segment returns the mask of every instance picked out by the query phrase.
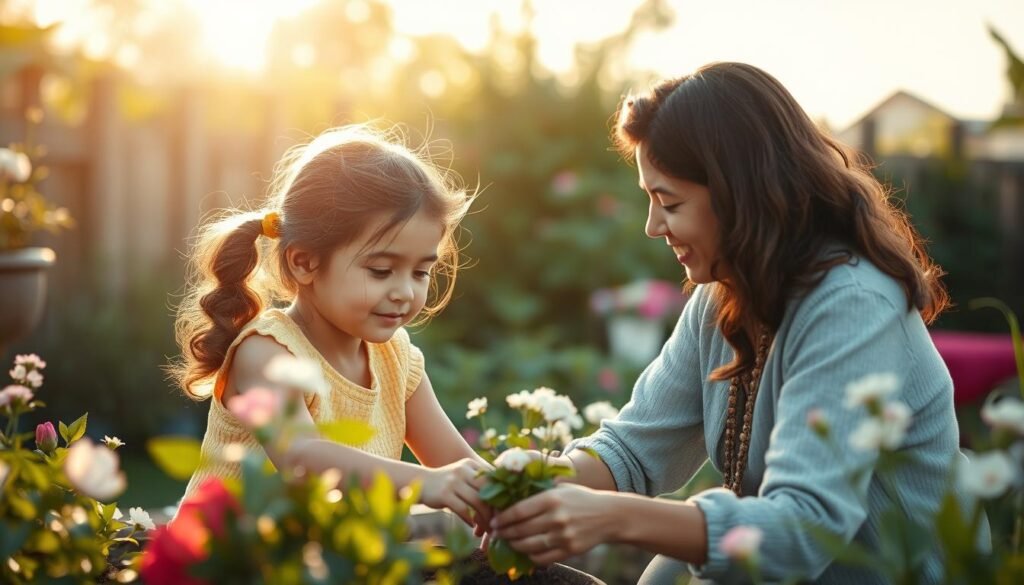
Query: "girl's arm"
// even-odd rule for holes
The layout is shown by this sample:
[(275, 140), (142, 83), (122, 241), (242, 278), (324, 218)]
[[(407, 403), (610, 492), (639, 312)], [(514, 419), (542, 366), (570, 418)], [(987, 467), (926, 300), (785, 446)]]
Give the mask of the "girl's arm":
[[(484, 468), (485, 463), (471, 458), (448, 461), (448, 465), (434, 469), (378, 456), (322, 438), (318, 434), (311, 415), (304, 403), (296, 411), (289, 427), (289, 437), (281, 437), (279, 427), (271, 426), (271, 435), (263, 446), (267, 456), (278, 469), (293, 469), (300, 466), (312, 473), (318, 473), (331, 469), (339, 469), (344, 475), (354, 474), (368, 480), (379, 470), (387, 474), (398, 489), (417, 481), (422, 482), (421, 501), (432, 508), (449, 508), (470, 525), (483, 524), (482, 518), (489, 520), (489, 507), (480, 500), (477, 493), (478, 470)], [(249, 389), (259, 387), (280, 391), (290, 395), (293, 391), (279, 386), (267, 379), (263, 372), (265, 365), (278, 355), (290, 355), (287, 349), (269, 337), (252, 335), (241, 342), (236, 350), (229, 374), (229, 382), (222, 399), (226, 403), (240, 388)]]
[(424, 373), (418, 386), (406, 404), (406, 443), (420, 463), (428, 467), (439, 467), (463, 459), (474, 459), (485, 465), (486, 463), (465, 440), (440, 405), (428, 376)]

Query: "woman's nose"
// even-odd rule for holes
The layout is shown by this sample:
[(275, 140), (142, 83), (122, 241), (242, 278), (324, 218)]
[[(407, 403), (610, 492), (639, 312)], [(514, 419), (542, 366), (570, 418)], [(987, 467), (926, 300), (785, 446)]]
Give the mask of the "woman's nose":
[(648, 237), (655, 239), (662, 237), (667, 233), (662, 215), (659, 211), (658, 207), (652, 203), (649, 205), (648, 216), (645, 228), (645, 232)]

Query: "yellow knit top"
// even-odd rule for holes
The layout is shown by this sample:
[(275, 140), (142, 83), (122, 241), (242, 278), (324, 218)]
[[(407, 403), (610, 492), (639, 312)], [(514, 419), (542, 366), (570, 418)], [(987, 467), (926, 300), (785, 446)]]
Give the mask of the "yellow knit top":
[(370, 441), (358, 448), (369, 453), (393, 459), (401, 458), (406, 428), (405, 404), (418, 386), (423, 374), (423, 354), (411, 343), (407, 331), (401, 329), (386, 343), (367, 343), (371, 388), (366, 388), (343, 377), (320, 353), (305, 336), (297, 324), (280, 309), (269, 309), (246, 325), (228, 349), (224, 362), (216, 375), (206, 431), (202, 443), (203, 458), (210, 463), (194, 473), (186, 489), (186, 500), (208, 476), (239, 477), (242, 469), (236, 457), (226, 457), (224, 451), (228, 445), (237, 444), (249, 451), (261, 451), (262, 447), (251, 432), (225, 408), (221, 400), (234, 354), (239, 344), (248, 336), (256, 334), (271, 337), (297, 357), (315, 360), (322, 368), (330, 390), (322, 395), (309, 392), (305, 397), (306, 405), (314, 421), (358, 420), (369, 424), (375, 431)]

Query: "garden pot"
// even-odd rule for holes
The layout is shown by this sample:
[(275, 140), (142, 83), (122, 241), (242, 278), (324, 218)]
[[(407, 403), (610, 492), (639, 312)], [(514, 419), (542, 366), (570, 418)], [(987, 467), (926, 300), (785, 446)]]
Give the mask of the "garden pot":
[(9, 345), (31, 332), (40, 320), (45, 305), (47, 269), (55, 263), (55, 254), (52, 249), (41, 247), (28, 247), (10, 250), (0, 251), (0, 359), (4, 356)]

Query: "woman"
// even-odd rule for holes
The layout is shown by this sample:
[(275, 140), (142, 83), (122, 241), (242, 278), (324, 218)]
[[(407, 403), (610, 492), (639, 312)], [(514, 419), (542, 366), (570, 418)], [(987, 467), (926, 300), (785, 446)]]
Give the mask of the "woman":
[[(518, 504), (495, 517), (496, 534), (543, 565), (607, 542), (629, 543), (658, 554), (641, 583), (671, 583), (688, 571), (706, 580), (733, 582), (745, 579), (744, 567), (722, 550), (723, 535), (738, 525), (761, 531), (757, 570), (767, 582), (797, 577), (824, 583), (882, 583), (882, 574), (835, 563), (816, 531), (877, 550), (881, 515), (894, 507), (922, 523), (937, 509), (947, 488), (948, 469), (963, 456), (959, 451), (951, 380), (924, 327), (949, 305), (938, 267), (930, 261), (907, 218), (889, 203), (885, 189), (837, 143), (819, 130), (778, 80), (755, 67), (738, 63), (715, 63), (685, 77), (664, 81), (647, 94), (625, 100), (620, 109), (615, 139), (623, 154), (636, 158), (640, 185), (650, 199), (647, 236), (665, 241), (684, 268), (693, 294), (663, 351), (637, 380), (630, 403), (594, 435), (574, 443), (560, 459), (576, 469), (575, 481)], [(726, 484), (683, 501), (650, 498), (680, 488), (709, 457)], [(873, 472), (880, 447), (901, 452), (906, 462), (883, 477)], [(927, 583), (939, 580), (943, 569), (938, 551), (928, 549), (918, 570)], [(867, 402), (888, 414), (854, 433), (871, 418)], [(581, 447), (595, 450), (601, 459), (590, 457)]]

